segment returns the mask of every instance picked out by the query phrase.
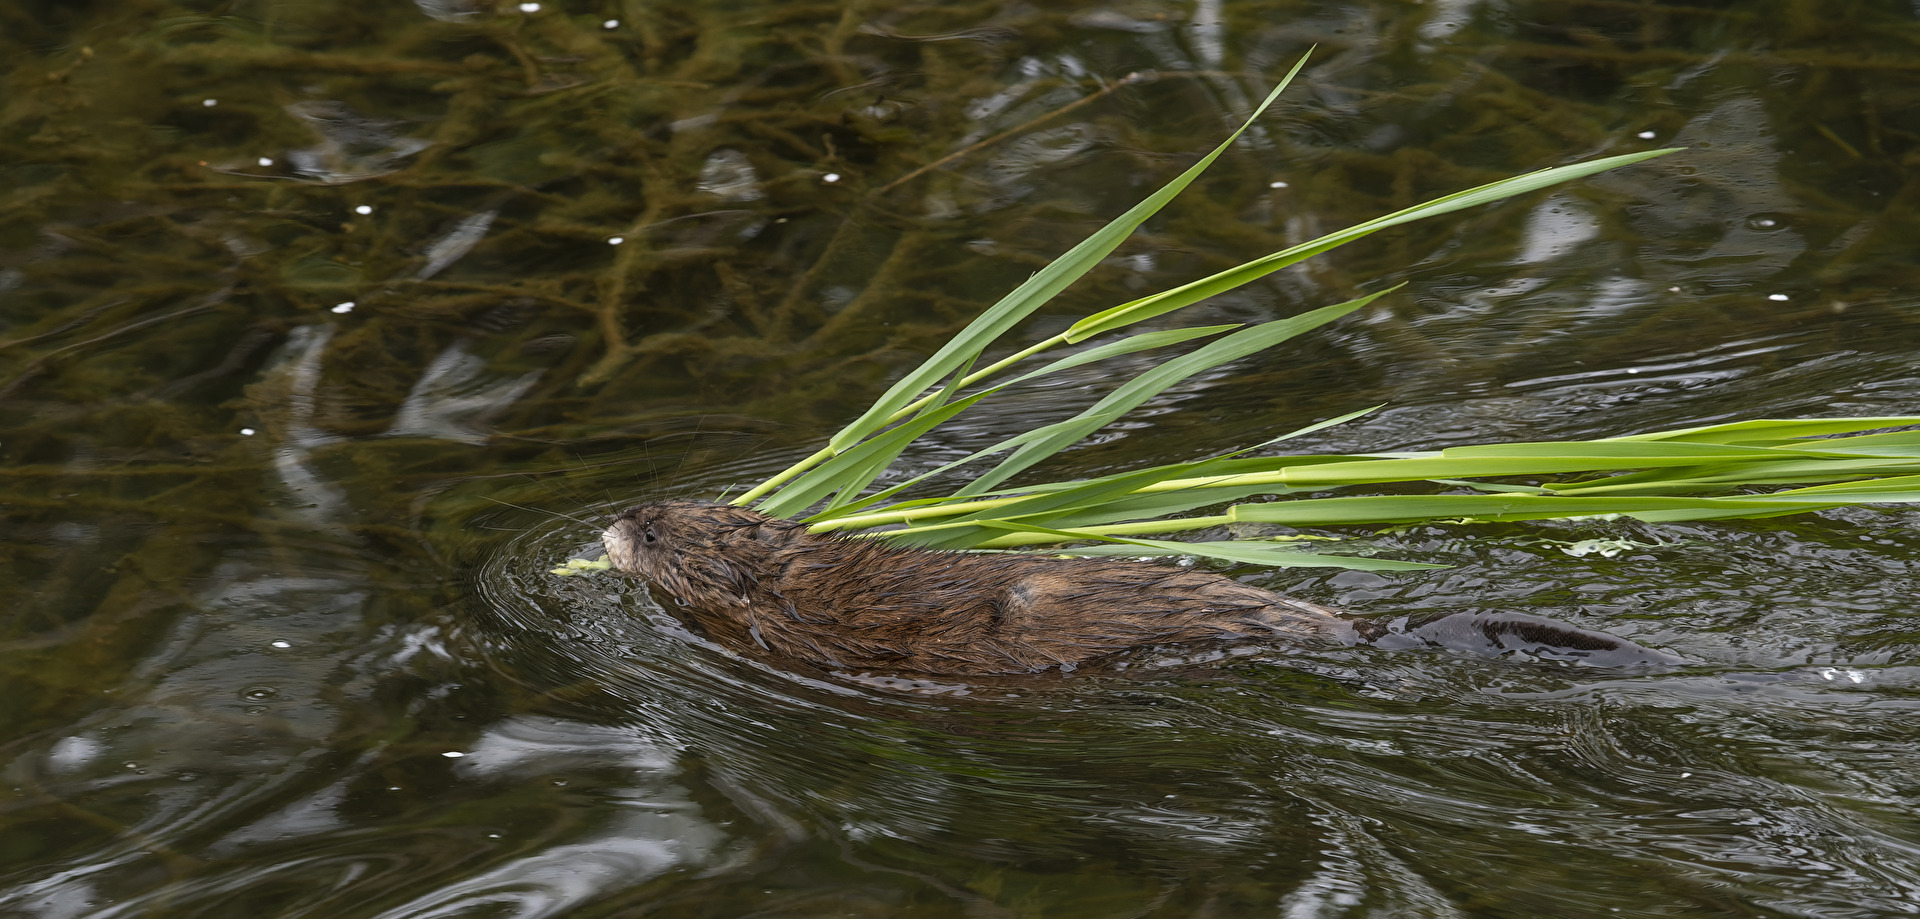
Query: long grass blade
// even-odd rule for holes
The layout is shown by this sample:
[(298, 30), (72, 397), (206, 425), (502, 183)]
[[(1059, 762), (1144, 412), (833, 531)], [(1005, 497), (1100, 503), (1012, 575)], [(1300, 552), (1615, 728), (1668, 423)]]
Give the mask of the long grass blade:
[(1805, 438), (1845, 434), (1874, 429), (1920, 425), (1920, 416), (1864, 417), (1776, 419), (1755, 419), (1736, 422), (1623, 436), (1608, 439), (1612, 441), (1642, 441), (1681, 440), (1697, 443), (1745, 444), (1764, 446)]
[[(1094, 267), (1140, 225), (1196, 179), (1266, 111), (1304, 65), (1304, 55), (1243, 123), (1222, 143), (1178, 177), (1050, 263), (976, 319), (928, 359), (889, 388), (867, 411), (831, 438), (828, 450), (841, 452), (897, 420), (900, 411), (960, 365), (977, 356), (1012, 327)], [(787, 478), (777, 477), (737, 499), (737, 503), (750, 503)]]
[(1024, 494), (951, 517), (948, 522), (987, 519), (1039, 522), (1065, 515), (1085, 516), (1089, 512), (1103, 517), (1113, 512), (1124, 498), (1168, 487), (1171, 482), (1179, 489), (1178, 496), (1158, 493), (1158, 505), (1183, 509), (1221, 503), (1256, 493), (1270, 493), (1276, 486), (1269, 482), (1241, 483), (1243, 488), (1228, 496), (1218, 489), (1233, 488), (1233, 478), (1220, 474), (1227, 464), (1248, 452), (1360, 417), (1374, 410), (1369, 408), (1313, 424), (1241, 450), (1205, 459), (1157, 466), (1093, 479), (1049, 484), (1023, 489)]
[(1114, 555), (1131, 556), (1178, 556), (1201, 557), (1246, 564), (1293, 567), (1333, 567), (1366, 570), (1417, 570), (1443, 567), (1429, 564), (1383, 559), (1322, 555), (1283, 548), (1277, 544), (1239, 540), (1184, 543), (1158, 540), (1106, 536), (1066, 530), (1021, 526), (988, 520), (982, 524), (990, 529), (1017, 529), (1027, 533), (1043, 534), (1065, 541), (1097, 540), (1107, 545), (1056, 549), (1053, 554), (1088, 556)]
[[(1061, 370), (1114, 357), (1186, 342), (1241, 327), (1237, 324), (1160, 331), (1133, 336), (1068, 356), (1038, 369), (1006, 381), (994, 389), (999, 390)], [(808, 519), (813, 523), (824, 523), (884, 501), (907, 489), (1008, 446), (1002, 444), (947, 463), (858, 500), (845, 499), (846, 491), (827, 508)], [(858, 489), (864, 489), (882, 470), (877, 468), (872, 475), (858, 481)], [(951, 393), (943, 393), (939, 401), (945, 401)]]
[(1681, 148), (1669, 148), (1614, 156), (1541, 170), (1448, 195), (1376, 219), (1370, 220), (1196, 281), (1096, 313), (1074, 324), (1067, 334), (1068, 341), (1077, 341), (1185, 307), (1386, 228), (1484, 204), (1675, 152)]
[[(952, 548), (1048, 544), (1060, 538), (1051, 531), (1071, 531), (1079, 537), (1181, 532), (1244, 519), (1302, 526), (1416, 522), (1456, 518), (1511, 520), (1614, 514), (1661, 520), (1770, 516), (1859, 503), (1902, 502), (1920, 499), (1920, 464), (1905, 451), (1920, 441), (1920, 431), (1859, 435), (1860, 443), (1823, 437), (1792, 439), (1777, 447), (1667, 441), (1604, 441), (1480, 445), (1386, 459), (1332, 456), (1243, 458), (1234, 456), (1166, 466), (1075, 483), (1046, 483), (1027, 494), (978, 503), (943, 519), (939, 508), (923, 508), (913, 529), (889, 535), (908, 541)], [(1482, 495), (1404, 495), (1298, 499), (1230, 508), (1226, 515), (1183, 519), (1152, 519), (1247, 498), (1353, 485), (1424, 481), (1482, 488)], [(1562, 471), (1607, 471), (1638, 467), (1645, 471), (1582, 482), (1525, 486), (1470, 482), (1443, 475), (1538, 475)], [(1839, 483), (1759, 495), (1701, 496), (1742, 484), (1833, 482)], [(1822, 431), (1870, 428), (1875, 420), (1827, 420), (1811, 427)], [(1870, 448), (1890, 451), (1885, 457), (1867, 454)]]
[(1920, 472), (1920, 463), (1912, 459), (1891, 460), (1887, 459), (1849, 461), (1827, 459), (1727, 465), (1674, 470), (1669, 469), (1596, 479), (1582, 482), (1550, 485), (1548, 489), (1555, 494), (1574, 496), (1610, 494), (1673, 494), (1722, 492), (1740, 486), (1829, 483), (1868, 478), (1906, 475)]
[[(913, 439), (894, 438), (871, 438), (867, 443), (875, 445), (864, 461), (848, 469), (839, 476), (839, 491), (828, 504), (826, 510), (832, 511), (855, 500), (859, 494), (888, 469)], [(956, 371), (945, 386), (917, 410), (916, 418), (924, 418), (937, 412), (953, 400), (970, 364)], [(947, 414), (930, 423), (935, 427), (953, 415)]]
[(849, 477), (862, 474), (871, 467), (871, 461), (878, 456), (896, 457), (913, 440), (989, 395), (989, 391), (966, 397), (922, 414), (829, 459), (794, 481), (760, 506), (762, 512), (774, 517), (791, 517), (844, 488)]
[(1766, 497), (1781, 500), (1800, 500), (1819, 501), (1834, 497), (1844, 496), (1850, 499), (1849, 503), (1904, 503), (1920, 500), (1920, 475), (1905, 475), (1864, 482), (1836, 483), (1801, 488), (1772, 493)]
[(1309, 527), (1362, 524), (1406, 524), (1442, 520), (1515, 521), (1613, 515), (1627, 516), (1650, 521), (1666, 521), (1778, 515), (1853, 503), (1844, 499), (1809, 497), (1796, 500), (1773, 495), (1732, 498), (1712, 497), (1573, 497), (1481, 494), (1417, 496), (1405, 495), (1320, 498), (1236, 505), (1225, 515), (1235, 522), (1257, 522)]
[(1245, 540), (1180, 542), (1138, 539), (1129, 539), (1122, 543), (1048, 549), (1049, 554), (1084, 557), (1114, 556), (1131, 557), (1198, 557), (1236, 563), (1273, 567), (1319, 567), (1379, 571), (1432, 570), (1447, 566), (1369, 557), (1305, 552)]
[(960, 497), (982, 494), (1012, 476), (1112, 422), (1145, 401), (1193, 375), (1265, 349), (1359, 309), (1396, 287), (1295, 316), (1247, 328), (1165, 363), (1126, 382), (1091, 407), (1069, 419), (1020, 435), (1021, 446), (1008, 458), (955, 494)]

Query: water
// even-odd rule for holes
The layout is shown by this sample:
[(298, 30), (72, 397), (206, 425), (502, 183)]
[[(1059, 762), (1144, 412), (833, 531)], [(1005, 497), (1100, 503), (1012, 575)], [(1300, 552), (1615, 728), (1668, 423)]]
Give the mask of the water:
[[(1057, 467), (1087, 473), (1249, 443), (1369, 404), (1384, 410), (1289, 447), (1347, 452), (1603, 435), (1744, 417), (1910, 413), (1920, 396), (1912, 188), (1915, 10), (1901, 3), (1629, 4), (1586, 2), (964, 4), (247, 3), (23, 4), (0, 13), (7, 85), (0, 134), (0, 591), (0, 914), (26, 916), (1759, 916), (1885, 916), (1920, 912), (1914, 512), (1854, 510), (1744, 524), (1435, 526), (1353, 535), (1381, 551), (1451, 566), (1435, 573), (1242, 572), (1305, 599), (1374, 614), (1514, 608), (1608, 630), (1699, 661), (1676, 673), (1634, 674), (1370, 649), (1157, 652), (1113, 673), (970, 683), (807, 678), (748, 663), (686, 631), (622, 579), (551, 577), (622, 503), (753, 483), (808, 452), (957, 325), (1213, 144), (1309, 44), (1319, 47), (1300, 84), (1201, 184), (1032, 325), (1043, 334), (1097, 309), (1440, 193), (1587, 155), (1686, 144), (1679, 157), (1378, 236), (1200, 308), (1185, 324), (1271, 319), (1404, 280), (1408, 289), (1330, 329), (1184, 385)], [(921, 468), (1086, 403), (1106, 375), (1024, 392), (906, 458)]]

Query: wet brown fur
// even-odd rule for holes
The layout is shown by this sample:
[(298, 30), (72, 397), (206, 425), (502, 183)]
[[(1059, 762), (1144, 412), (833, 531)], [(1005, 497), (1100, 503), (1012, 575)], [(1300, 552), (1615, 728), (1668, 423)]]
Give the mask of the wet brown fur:
[(619, 515), (602, 537), (615, 568), (648, 581), (668, 605), (715, 640), (740, 652), (785, 665), (800, 663), (836, 669), (932, 675), (1015, 674), (1088, 666), (1142, 645), (1261, 636), (1299, 645), (1335, 646), (1379, 639), (1382, 647), (1454, 646), (1447, 639), (1468, 636), (1480, 651), (1496, 653), (1518, 647), (1504, 638), (1582, 652), (1591, 649), (1649, 655), (1621, 663), (1669, 663), (1675, 660), (1624, 640), (1521, 614), (1459, 614), (1404, 632), (1374, 621), (1350, 622), (1325, 609), (1203, 571), (1131, 561), (932, 551), (859, 538), (812, 534), (803, 525), (741, 508), (693, 501), (669, 501), (637, 506)]
[(1207, 572), (1127, 561), (948, 552), (901, 547), (874, 540), (812, 534), (801, 524), (734, 507), (672, 500), (631, 509), (616, 519), (604, 540), (617, 569), (647, 580), (699, 627), (728, 647), (827, 666), (929, 674), (1019, 673), (1080, 666), (1139, 645), (1263, 634), (1328, 645), (1353, 643), (1354, 628), (1330, 612)]

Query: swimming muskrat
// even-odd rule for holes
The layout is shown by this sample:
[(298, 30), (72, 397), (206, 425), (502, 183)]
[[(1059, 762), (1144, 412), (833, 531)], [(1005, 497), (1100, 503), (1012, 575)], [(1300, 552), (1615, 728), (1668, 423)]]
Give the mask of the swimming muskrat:
[(875, 539), (809, 533), (803, 524), (732, 506), (677, 500), (635, 506), (619, 515), (601, 537), (614, 568), (647, 581), (690, 624), (730, 649), (778, 664), (800, 663), (839, 670), (928, 675), (1017, 674), (1095, 665), (1139, 646), (1202, 640), (1263, 638), (1321, 647), (1367, 643), (1386, 648), (1440, 647), (1492, 656), (1511, 651), (1608, 666), (1674, 665), (1682, 660), (1620, 638), (1521, 613), (1455, 613), (1418, 624), (1344, 618), (1327, 608), (1291, 599), (1210, 572), (1135, 561), (953, 552), (904, 547)]

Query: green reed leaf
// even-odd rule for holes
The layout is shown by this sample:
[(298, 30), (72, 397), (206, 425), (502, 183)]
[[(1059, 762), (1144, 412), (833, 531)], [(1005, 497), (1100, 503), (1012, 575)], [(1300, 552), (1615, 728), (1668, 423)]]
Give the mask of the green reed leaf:
[(1546, 169), (1459, 192), (1356, 225), (1181, 286), (1096, 313), (1077, 322), (1067, 333), (1068, 341), (1077, 341), (1188, 306), (1368, 235), (1390, 227), (1477, 206), (1667, 154), (1683, 148), (1669, 148), (1614, 156)]
[(794, 481), (760, 506), (762, 512), (774, 517), (792, 517), (832, 494), (844, 491), (850, 480), (876, 474), (874, 460), (884, 457), (886, 461), (878, 465), (881, 470), (915, 439), (989, 395), (989, 391), (976, 394), (926, 412), (829, 459)]
[(1416, 570), (1437, 568), (1442, 566), (1385, 559), (1324, 555), (1290, 549), (1269, 541), (1242, 540), (1183, 542), (1104, 536), (1086, 532), (1027, 526), (997, 521), (983, 521), (982, 526), (988, 529), (1004, 529), (1049, 536), (1068, 541), (1097, 540), (1103, 545), (1050, 550), (1050, 554), (1085, 556), (1122, 556), (1155, 557), (1180, 556), (1208, 558), (1244, 564), (1293, 567), (1330, 567), (1364, 570)]
[(1640, 441), (1681, 440), (1696, 443), (1750, 444), (1764, 446), (1800, 439), (1852, 433), (1871, 429), (1920, 425), (1920, 416), (1881, 416), (1867, 417), (1773, 419), (1758, 419), (1610, 438), (1609, 441)]
[(956, 493), (960, 497), (982, 494), (1019, 472), (1051, 456), (1111, 422), (1166, 389), (1194, 375), (1267, 348), (1357, 310), (1397, 287), (1298, 315), (1244, 329), (1182, 356), (1168, 361), (1123, 384), (1094, 405), (1071, 418), (1010, 439), (1004, 444), (1020, 443), (1012, 455)]

